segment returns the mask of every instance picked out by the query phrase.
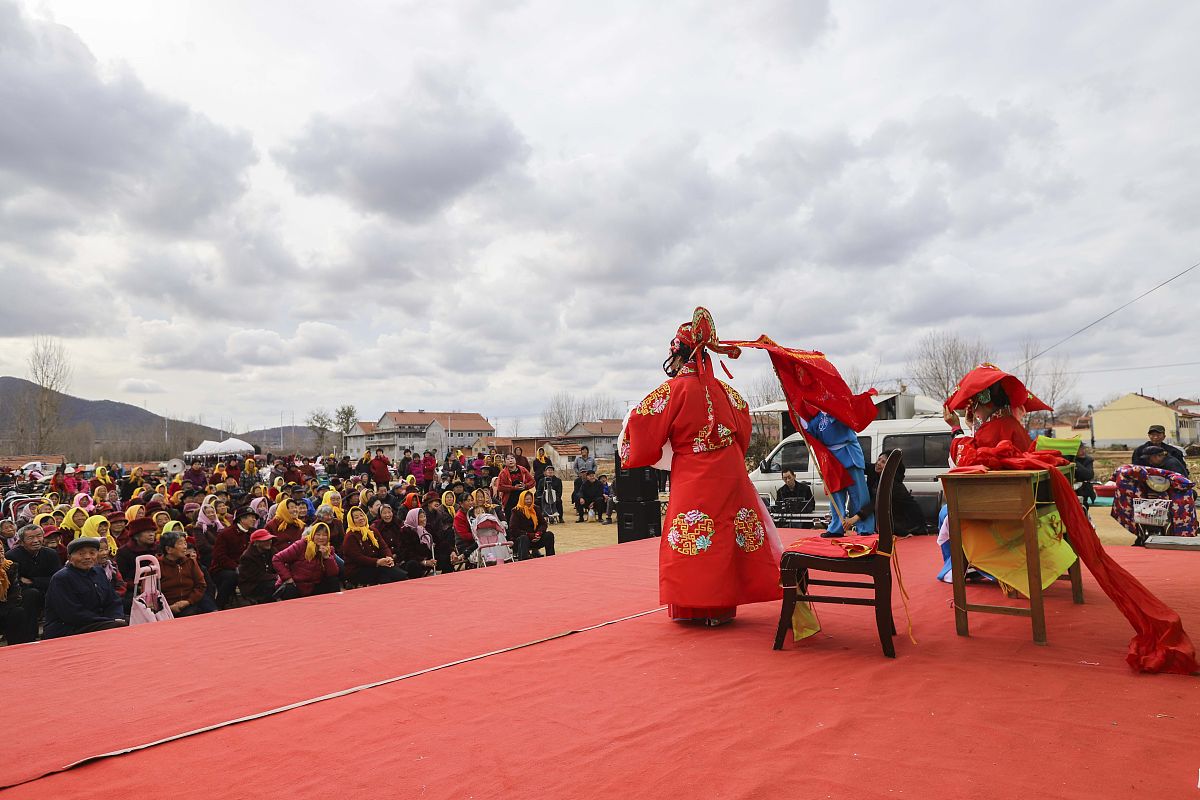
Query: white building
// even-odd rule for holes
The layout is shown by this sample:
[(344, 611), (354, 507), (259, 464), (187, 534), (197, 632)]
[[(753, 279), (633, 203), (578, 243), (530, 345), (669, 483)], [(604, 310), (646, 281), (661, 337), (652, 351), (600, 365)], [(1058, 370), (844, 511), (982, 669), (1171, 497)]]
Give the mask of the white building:
[(390, 459), (399, 459), (406, 448), (415, 451), (435, 450), (439, 460), (443, 459), (448, 449), (459, 449), (470, 445), (480, 437), (494, 434), (495, 430), (482, 415), (472, 412), (411, 412), (402, 411), (386, 412), (375, 422), (359, 421), (351, 432), (344, 437), (344, 452), (356, 457), (366, 450), (373, 452), (380, 447)]

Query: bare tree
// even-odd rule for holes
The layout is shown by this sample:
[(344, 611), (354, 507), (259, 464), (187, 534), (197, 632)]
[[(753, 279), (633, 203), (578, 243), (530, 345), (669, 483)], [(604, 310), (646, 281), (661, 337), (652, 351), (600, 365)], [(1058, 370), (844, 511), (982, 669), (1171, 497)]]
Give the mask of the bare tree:
[(314, 409), (309, 414), (304, 423), (316, 435), (316, 448), (319, 454), (325, 454), (325, 445), (329, 435), (335, 423), (328, 411), (324, 409)]
[(849, 388), (856, 394), (864, 392), (872, 388), (878, 388), (879, 378), (882, 367), (881, 361), (877, 357), (874, 362), (867, 365), (855, 364), (840, 371)]
[(919, 340), (908, 361), (907, 370), (912, 379), (925, 395), (941, 400), (948, 398), (963, 376), (981, 363), (992, 360), (992, 350), (981, 341), (963, 339), (951, 332), (929, 332)]
[(1049, 417), (1052, 423), (1056, 420), (1058, 407), (1065, 402), (1078, 383), (1078, 375), (1071, 369), (1072, 365), (1070, 359), (1066, 355), (1060, 354), (1048, 357), (1038, 355), (1041, 349), (1039, 343), (1033, 340), (1022, 341), (1020, 356), (1021, 360), (1017, 374), (1031, 391), (1052, 408)]
[(581, 397), (569, 392), (559, 392), (551, 396), (541, 415), (542, 429), (543, 434), (549, 436), (561, 436), (581, 421), (619, 418), (621, 414), (620, 405), (611, 395), (604, 394)]
[(509, 435), (514, 438), (519, 437), (521, 433), (522, 422), (520, 417), (512, 417), (509, 428), (510, 432)]
[(348, 434), (357, 422), (358, 414), (356, 407), (351, 404), (345, 404), (336, 409), (334, 415), (337, 430), (344, 436)]
[(60, 416), (62, 395), (68, 388), (71, 382), (73, 370), (67, 351), (60, 340), (40, 336), (35, 338), (27, 360), (29, 378), (36, 385), (31, 405), (32, 418), (29, 426), (33, 447), (38, 452), (47, 452), (55, 443), (61, 421)]

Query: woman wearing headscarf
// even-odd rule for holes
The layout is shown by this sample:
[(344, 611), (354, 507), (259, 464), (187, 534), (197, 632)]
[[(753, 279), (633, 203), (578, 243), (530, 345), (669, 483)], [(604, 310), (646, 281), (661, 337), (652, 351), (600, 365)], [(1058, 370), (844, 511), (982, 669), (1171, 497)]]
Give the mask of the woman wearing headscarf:
[(425, 508), (426, 512), (426, 521), (425, 525), (433, 540), (433, 548), (438, 572), (449, 573), (464, 560), (456, 550), (457, 535), (454, 529), (454, 517), (457, 512), (455, 495), (453, 491), (445, 491), (438, 502), (438, 498), (426, 498)]
[(113, 510), (113, 506), (110, 500), (111, 494), (109, 488), (103, 484), (96, 487), (92, 492), (91, 499), (92, 499), (91, 508), (92, 513), (107, 513)]
[(543, 478), (546, 467), (550, 465), (550, 460), (546, 455), (544, 447), (538, 447), (535, 456), (535, 458), (532, 463), (532, 471), (536, 482), (539, 486), (542, 478)]
[(371, 585), (394, 582), (407, 579), (406, 573), (397, 566), (390, 546), (370, 528), (366, 512), (360, 507), (354, 506), (346, 513), (346, 532), (343, 550), (347, 578), (355, 582)]
[(272, 562), (278, 577), (277, 595), (281, 601), (314, 594), (335, 593), (340, 590), (338, 565), (335, 559), (328, 526), (322, 522), (318, 522), (310, 529), (305, 538), (291, 544), (274, 555)]
[(89, 515), (86, 510), (78, 506), (74, 506), (67, 512), (59, 526), (59, 528), (65, 541), (69, 541), (79, 537), (82, 533), (83, 525), (87, 522)]
[(433, 551), (434, 540), (425, 526), (427, 516), (425, 510), (419, 507), (409, 510), (399, 534), (394, 556), (410, 578), (418, 578), (432, 573), (437, 564)]
[(106, 517), (99, 515), (94, 515), (87, 518), (81, 529), (73, 538), (93, 538), (107, 544), (110, 555), (115, 555), (118, 546), (116, 540), (110, 535), (109, 523)]
[(93, 491), (99, 486), (103, 486), (110, 491), (116, 488), (114, 480), (110, 477), (108, 468), (101, 466), (96, 469), (94, 476), (89, 482), (88, 490)]
[(268, 502), (265, 496), (260, 495), (250, 500), (249, 507), (259, 516), (259, 526), (265, 525), (268, 518)]
[(306, 513), (306, 507), (302, 500), (294, 499), (289, 499), (285, 496), (281, 496), (277, 505), (274, 517), (267, 523), (266, 529), (276, 537), (273, 543), (276, 553), (302, 538), (305, 527), (303, 517)]
[(545, 516), (537, 510), (533, 491), (527, 490), (520, 493), (518, 500), (509, 517), (507, 539), (516, 545), (518, 560), (524, 560), (533, 555), (541, 555), (537, 551), (544, 548), (548, 556), (555, 555), (553, 532), (548, 530)]

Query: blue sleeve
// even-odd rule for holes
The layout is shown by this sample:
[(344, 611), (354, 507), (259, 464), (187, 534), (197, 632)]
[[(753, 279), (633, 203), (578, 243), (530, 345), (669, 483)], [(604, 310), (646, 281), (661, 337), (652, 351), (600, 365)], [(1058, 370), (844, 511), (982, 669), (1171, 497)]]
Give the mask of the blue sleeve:
[[(46, 596), (46, 604), (63, 623), (70, 627), (79, 627), (92, 623), (105, 621), (111, 618), (101, 616), (88, 609), (81, 594), (84, 589), (84, 583), (75, 577), (59, 572), (52, 581)], [(88, 580), (85, 591), (91, 591), (93, 587)]]

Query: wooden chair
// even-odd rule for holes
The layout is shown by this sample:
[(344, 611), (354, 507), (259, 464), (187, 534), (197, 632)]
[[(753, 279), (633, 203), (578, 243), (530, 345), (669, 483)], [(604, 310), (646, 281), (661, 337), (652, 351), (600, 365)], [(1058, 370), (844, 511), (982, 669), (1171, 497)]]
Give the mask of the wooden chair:
[[(828, 551), (831, 540), (813, 536), (798, 539), (786, 548), (781, 560), (781, 584), (784, 589), (784, 596), (774, 649), (782, 649), (798, 601), (873, 606), (880, 640), (885, 657), (894, 658), (895, 652), (892, 638), (896, 633), (891, 606), (892, 573), (891, 562), (894, 545), (891, 496), (896, 474), (901, 460), (901, 450), (892, 450), (888, 455), (879, 481), (875, 504), (876, 534), (868, 536), (847, 536), (850, 541), (870, 547), (870, 554), (855, 557), (826, 555), (816, 555), (812, 552)], [(847, 587), (872, 590), (872, 597), (814, 595), (809, 593), (809, 586)], [(869, 576), (870, 581), (852, 581), (815, 579), (808, 576), (811, 571)]]

